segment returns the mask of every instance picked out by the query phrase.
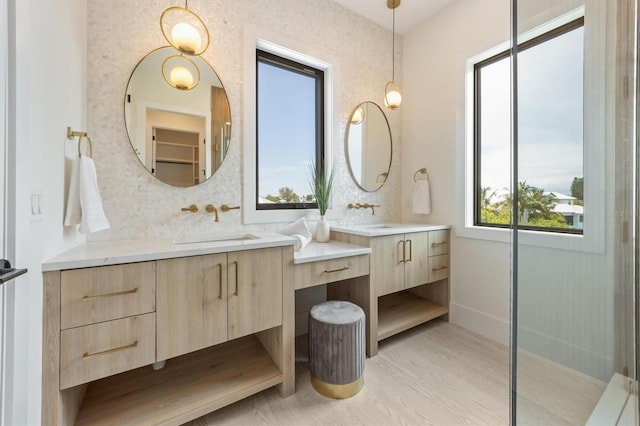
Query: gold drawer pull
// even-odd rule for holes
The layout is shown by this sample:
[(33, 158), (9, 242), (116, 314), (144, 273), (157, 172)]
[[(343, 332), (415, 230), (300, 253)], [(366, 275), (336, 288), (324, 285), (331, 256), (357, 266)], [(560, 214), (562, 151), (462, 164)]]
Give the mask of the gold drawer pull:
[(442, 270), (447, 269), (447, 266), (440, 266), (442, 267), (432, 268), (432, 271), (438, 271)]
[(83, 359), (84, 359), (99, 355), (102, 355), (115, 352), (118, 351), (136, 347), (138, 343), (137, 339), (136, 341), (135, 341), (131, 344), (116, 348), (110, 349), (103, 351), (92, 353), (84, 353), (83, 355)]
[(443, 241), (445, 242), (433, 243), (432, 242), (431, 247), (434, 248), (441, 245), (445, 245), (448, 244), (448, 241)]
[(346, 266), (338, 269), (328, 270), (324, 270), (324, 273), (332, 273), (344, 271), (348, 270), (351, 268), (348, 266)]
[(84, 296), (83, 299), (89, 299), (105, 297), (110, 297), (124, 295), (136, 293), (138, 290), (137, 286), (136, 288), (129, 290), (104, 294), (94, 295), (89, 296), (89, 295)]

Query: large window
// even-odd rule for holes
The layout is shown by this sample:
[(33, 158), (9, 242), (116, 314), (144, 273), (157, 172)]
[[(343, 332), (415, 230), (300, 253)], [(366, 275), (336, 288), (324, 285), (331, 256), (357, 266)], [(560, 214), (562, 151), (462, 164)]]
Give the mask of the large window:
[(311, 193), (309, 181), (310, 164), (323, 165), (324, 149), (324, 71), (257, 49), (256, 58), (257, 106), (256, 119), (257, 123), (256, 170), (256, 210), (316, 208), (315, 198)]
[[(518, 45), (518, 159), (517, 170), (518, 224), (525, 229), (577, 233), (582, 233), (584, 216), (583, 177), (583, 112), (584, 36), (583, 17)], [(478, 226), (507, 227), (511, 221), (513, 200), (511, 191), (510, 104), (510, 53), (506, 51), (474, 64), (474, 118), (475, 172), (474, 224)]]

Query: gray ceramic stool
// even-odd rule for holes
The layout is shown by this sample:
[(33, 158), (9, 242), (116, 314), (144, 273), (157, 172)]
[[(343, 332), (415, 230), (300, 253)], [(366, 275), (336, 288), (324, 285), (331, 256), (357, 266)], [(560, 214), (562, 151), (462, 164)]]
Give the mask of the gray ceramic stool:
[(327, 301), (312, 307), (309, 317), (309, 354), (311, 377), (311, 382), (315, 390), (325, 396), (338, 399), (347, 398), (357, 394), (362, 388), (364, 383), (363, 376), (365, 361), (365, 315), (363, 310), (358, 306), (350, 302), (342, 301)]

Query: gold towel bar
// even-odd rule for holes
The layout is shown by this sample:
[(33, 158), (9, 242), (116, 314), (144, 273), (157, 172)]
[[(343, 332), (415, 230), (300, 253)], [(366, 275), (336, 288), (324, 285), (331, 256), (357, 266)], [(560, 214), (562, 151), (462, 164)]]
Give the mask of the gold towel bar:
[(414, 173), (414, 178), (413, 176), (414, 182), (416, 182), (418, 181), (417, 177), (419, 174), (423, 174), (426, 175), (426, 179), (429, 180), (430, 178), (426, 168), (421, 168)]

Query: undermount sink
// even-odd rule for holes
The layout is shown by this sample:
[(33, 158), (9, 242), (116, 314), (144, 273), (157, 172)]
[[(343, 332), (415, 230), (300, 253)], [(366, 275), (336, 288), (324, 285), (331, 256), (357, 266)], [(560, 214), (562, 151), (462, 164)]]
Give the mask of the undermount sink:
[(178, 245), (181, 244), (202, 243), (217, 242), (231, 242), (236, 241), (253, 240), (258, 239), (261, 237), (251, 234), (234, 234), (230, 235), (203, 235), (193, 236), (176, 239), (174, 240), (174, 244)]

